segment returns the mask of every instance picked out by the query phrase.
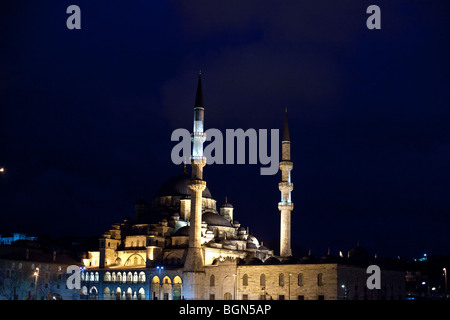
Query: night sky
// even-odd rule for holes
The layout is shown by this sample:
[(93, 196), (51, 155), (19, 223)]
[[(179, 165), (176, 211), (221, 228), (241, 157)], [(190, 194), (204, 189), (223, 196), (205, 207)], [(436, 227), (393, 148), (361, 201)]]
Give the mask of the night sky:
[[(289, 112), (294, 187), (293, 194), (292, 232), (294, 251), (312, 249), (312, 255), (346, 252), (358, 243), (377, 256), (419, 257), (423, 254), (450, 254), (450, 25), (448, 1), (233, 1), (2, 1), (0, 8), (0, 165), (6, 169), (0, 176), (0, 233), (25, 232), (35, 235), (48, 234), (54, 236), (99, 236), (113, 223), (133, 214), (133, 203), (141, 197), (150, 202), (163, 182), (183, 171), (171, 162), (172, 131), (180, 127), (191, 131), (198, 71), (202, 69), (206, 128), (231, 129), (282, 129), (285, 106)], [(280, 192), (277, 187), (282, 175), (260, 176), (260, 165), (206, 165), (203, 178), (220, 206), (226, 195), (235, 208), (235, 219), (278, 253)], [(71, 3), (81, 7), (81, 30), (68, 30), (66, 9)], [(366, 9), (371, 3), (381, 7), (381, 30), (368, 30)]]

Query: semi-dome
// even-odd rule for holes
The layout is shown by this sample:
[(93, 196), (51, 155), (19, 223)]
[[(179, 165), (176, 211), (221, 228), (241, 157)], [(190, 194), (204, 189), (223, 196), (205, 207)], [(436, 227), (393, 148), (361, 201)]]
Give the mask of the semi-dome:
[(222, 216), (216, 213), (212, 212), (205, 212), (202, 216), (202, 221), (206, 222), (208, 225), (213, 226), (217, 226), (232, 227), (229, 221)]
[[(191, 193), (189, 187), (188, 189), (188, 184), (190, 180), (189, 174), (185, 171), (179, 175), (171, 178), (162, 184), (157, 193), (157, 197), (172, 196), (178, 196), (183, 197), (190, 196)], [(211, 194), (207, 186), (201, 195), (205, 198), (212, 198)]]
[(190, 228), (189, 226), (184, 226), (180, 228), (171, 236), (189, 236), (189, 232)]

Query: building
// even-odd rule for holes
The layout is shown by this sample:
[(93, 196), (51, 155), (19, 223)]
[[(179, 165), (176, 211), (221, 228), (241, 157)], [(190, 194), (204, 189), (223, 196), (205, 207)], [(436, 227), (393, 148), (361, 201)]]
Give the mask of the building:
[(80, 291), (68, 289), (66, 285), (67, 276), (66, 272), (68, 265), (81, 265), (80, 261), (73, 258), (66, 254), (59, 254), (55, 251), (48, 253), (37, 245), (34, 241), (32, 245), (24, 243), (19, 246), (14, 245), (0, 246), (0, 300), (48, 300), (52, 299), (61, 300), (76, 300), (80, 299)]
[(29, 241), (36, 241), (37, 239), (37, 237), (31, 236), (29, 236), (23, 233), (13, 233), (11, 234), (5, 235), (1, 235), (0, 238), (0, 245), (9, 245), (15, 242), (20, 240)]
[(281, 199), (278, 205), (280, 213), (280, 255), (278, 256), (252, 235), (237, 221), (233, 206), (226, 199), (217, 211), (217, 200), (213, 198), (202, 175), (206, 160), (203, 154), (203, 144), (206, 139), (204, 131), (204, 117), (205, 111), (200, 73), (198, 81), (194, 110), (194, 123), (192, 135), (191, 175), (186, 169), (163, 184), (150, 206), (141, 199), (134, 204), (134, 219), (113, 224), (111, 229), (105, 232), (99, 240), (99, 251), (89, 251), (83, 262), (86, 268), (82, 275), (83, 284), (82, 293), (88, 299), (163, 299), (168, 300), (191, 299), (277, 299), (335, 300), (340, 299), (402, 299), (404, 292), (404, 274), (396, 271), (382, 270), (382, 285), (380, 290), (369, 290), (366, 285), (367, 277), (366, 268), (371, 258), (365, 250), (358, 246), (350, 251), (347, 259), (327, 255), (316, 261), (311, 255), (298, 260), (293, 257), (291, 247), (291, 216), (294, 206), (291, 200), (293, 185), (291, 178), (293, 163), (290, 158), (291, 142), (289, 132), (287, 110), (285, 114), (282, 139), (281, 180), (278, 186), (281, 193)]

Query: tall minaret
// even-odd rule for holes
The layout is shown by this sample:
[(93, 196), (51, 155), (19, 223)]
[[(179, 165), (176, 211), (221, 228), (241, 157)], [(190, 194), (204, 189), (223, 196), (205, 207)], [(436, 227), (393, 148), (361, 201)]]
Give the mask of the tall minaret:
[(293, 184), (291, 181), (291, 171), (293, 168), (293, 163), (290, 158), (290, 141), (287, 110), (286, 107), (285, 111), (282, 141), (282, 160), (279, 165), (282, 174), (282, 178), (279, 184), (279, 189), (281, 193), (281, 200), (278, 204), (278, 208), (281, 214), (280, 233), (280, 257), (287, 257), (292, 255), (291, 248), (291, 212), (293, 209), (293, 204), (291, 201), (291, 192), (293, 189)]
[(206, 159), (203, 155), (203, 144), (206, 140), (206, 136), (204, 132), (204, 107), (201, 80), (201, 70), (199, 74), (197, 90), (194, 111), (194, 120), (193, 131), (191, 135), (192, 145), (191, 163), (192, 169), (192, 176), (188, 186), (190, 190), (191, 194), (190, 228), (189, 235), (189, 246), (184, 266), (183, 275), (183, 295), (185, 299), (203, 299), (203, 286), (204, 270), (203, 257), (201, 245), (202, 200), (202, 193), (206, 186), (206, 182), (202, 180), (203, 176), (203, 168), (206, 163)]

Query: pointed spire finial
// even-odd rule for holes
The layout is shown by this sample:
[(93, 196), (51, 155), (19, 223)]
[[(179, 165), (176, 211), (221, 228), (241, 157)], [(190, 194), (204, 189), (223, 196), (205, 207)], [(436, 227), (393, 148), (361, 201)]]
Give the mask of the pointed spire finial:
[(283, 130), (282, 141), (290, 141), (289, 127), (288, 122), (287, 107), (285, 107), (285, 112), (284, 121)]
[(201, 75), (201, 70), (200, 68), (199, 73), (198, 82), (196, 95), (195, 104), (196, 109), (197, 107), (204, 108), (203, 94), (202, 90)]

